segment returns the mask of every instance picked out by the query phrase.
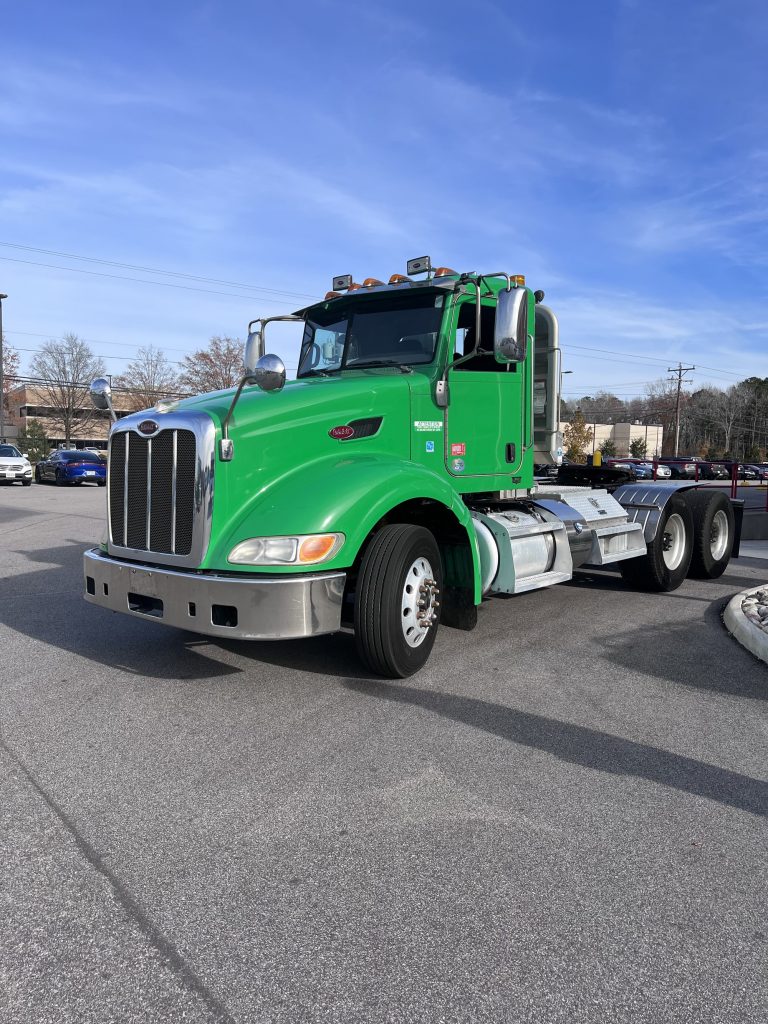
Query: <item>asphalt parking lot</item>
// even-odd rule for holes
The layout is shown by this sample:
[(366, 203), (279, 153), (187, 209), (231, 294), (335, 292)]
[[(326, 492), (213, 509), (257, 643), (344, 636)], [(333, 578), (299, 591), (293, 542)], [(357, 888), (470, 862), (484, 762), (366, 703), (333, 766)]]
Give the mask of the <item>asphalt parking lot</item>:
[(768, 1021), (768, 924), (766, 920), (768, 782), (766, 776), (768, 669), (736, 644), (721, 627), (720, 610), (736, 591), (766, 581), (768, 562), (741, 558), (716, 582), (688, 582), (672, 595), (633, 594), (611, 573), (579, 573), (571, 584), (486, 604), (474, 634), (442, 629), (427, 670), (400, 684), (364, 676), (349, 636), (272, 644), (220, 643), (90, 606), (82, 600), (81, 551), (101, 535), (105, 492), (93, 487), (68, 489), (0, 487), (1, 862), (0, 1018), (8, 1024), (133, 1021), (340, 1022), (762, 1022)]

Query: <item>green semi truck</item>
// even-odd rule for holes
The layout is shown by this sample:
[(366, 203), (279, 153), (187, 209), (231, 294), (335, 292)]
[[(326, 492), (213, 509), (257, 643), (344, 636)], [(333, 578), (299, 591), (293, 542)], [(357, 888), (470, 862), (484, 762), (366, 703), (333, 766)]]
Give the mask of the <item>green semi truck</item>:
[[(561, 370), (557, 317), (519, 275), (455, 272), (424, 257), (409, 262), (406, 274), (356, 283), (349, 274), (335, 279), (324, 299), (290, 316), (252, 320), (244, 356), (245, 373), (237, 388), (157, 405), (113, 422), (109, 442), (107, 531), (104, 542), (84, 555), (85, 598), (102, 607), (215, 637), (279, 641), (352, 629), (361, 659), (372, 672), (391, 677), (407, 677), (426, 663), (440, 625), (471, 630), (484, 601), (496, 594), (517, 594), (570, 580), (576, 567), (617, 565), (629, 585), (668, 592), (690, 576), (718, 577), (738, 550), (741, 508), (719, 491), (689, 482), (633, 482), (617, 470), (579, 468), (577, 477), (537, 485), (533, 464), (560, 462), (562, 441), (558, 432)], [(303, 330), (296, 379), (288, 382), (282, 360), (265, 352), (265, 334), (272, 320), (295, 320)], [(95, 406), (112, 411), (108, 383), (100, 378), (90, 388)]]

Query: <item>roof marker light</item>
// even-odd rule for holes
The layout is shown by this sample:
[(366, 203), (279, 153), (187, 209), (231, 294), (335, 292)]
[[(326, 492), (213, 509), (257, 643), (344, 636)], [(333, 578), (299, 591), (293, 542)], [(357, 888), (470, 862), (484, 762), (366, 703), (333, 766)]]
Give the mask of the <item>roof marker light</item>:
[(525, 286), (525, 275), (511, 275), (511, 283), (517, 286)]
[(389, 285), (398, 285), (404, 283), (413, 283), (410, 277), (400, 274), (396, 273), (391, 275), (389, 279)]
[(435, 272), (435, 277), (438, 278), (448, 276), (458, 276), (457, 272), (447, 267), (438, 267)]
[(363, 283), (363, 287), (370, 288), (370, 287), (383, 286), (384, 282), (380, 280), (373, 277), (370, 277), (365, 279)]
[(358, 283), (353, 282), (351, 283), (350, 283), (347, 289), (349, 292), (358, 290), (362, 288), (362, 285)]
[(328, 300), (336, 298), (341, 297), (340, 293), (336, 291), (328, 291), (325, 296), (325, 300)]

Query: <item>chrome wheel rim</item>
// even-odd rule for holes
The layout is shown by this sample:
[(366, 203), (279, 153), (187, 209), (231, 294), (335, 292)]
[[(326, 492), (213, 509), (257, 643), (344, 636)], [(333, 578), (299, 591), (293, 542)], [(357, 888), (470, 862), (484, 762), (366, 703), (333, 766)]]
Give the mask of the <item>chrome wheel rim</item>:
[(686, 542), (686, 536), (685, 523), (679, 514), (673, 513), (665, 523), (663, 535), (663, 559), (667, 568), (672, 571), (679, 567), (684, 557)]
[(727, 549), (729, 538), (729, 529), (728, 518), (724, 510), (720, 509), (714, 516), (711, 529), (710, 542), (710, 549), (712, 557), (715, 561), (721, 560), (724, 556)]
[(422, 644), (432, 626), (437, 620), (437, 615), (439, 591), (429, 559), (419, 556), (411, 565), (406, 575), (402, 593), (401, 606), (401, 625), (404, 639), (408, 646), (414, 648)]

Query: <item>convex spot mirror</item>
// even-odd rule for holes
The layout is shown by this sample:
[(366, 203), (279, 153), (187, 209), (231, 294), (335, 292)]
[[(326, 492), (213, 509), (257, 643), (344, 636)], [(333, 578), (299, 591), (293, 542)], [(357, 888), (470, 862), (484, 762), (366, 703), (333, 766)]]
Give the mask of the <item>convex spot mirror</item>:
[(521, 362), (525, 360), (527, 352), (528, 318), (528, 291), (524, 288), (515, 288), (508, 290), (502, 290), (498, 296), (495, 322), (494, 341), (494, 353), (496, 361), (500, 363)]
[(246, 364), (246, 369), (250, 380), (255, 383), (263, 390), (268, 392), (282, 389), (286, 379), (286, 369), (282, 361), (276, 354), (266, 354), (257, 361), (252, 371), (249, 371)]
[(94, 407), (101, 410), (110, 410), (111, 389), (109, 382), (104, 377), (100, 377), (93, 380), (90, 386), (89, 392), (91, 401)]

